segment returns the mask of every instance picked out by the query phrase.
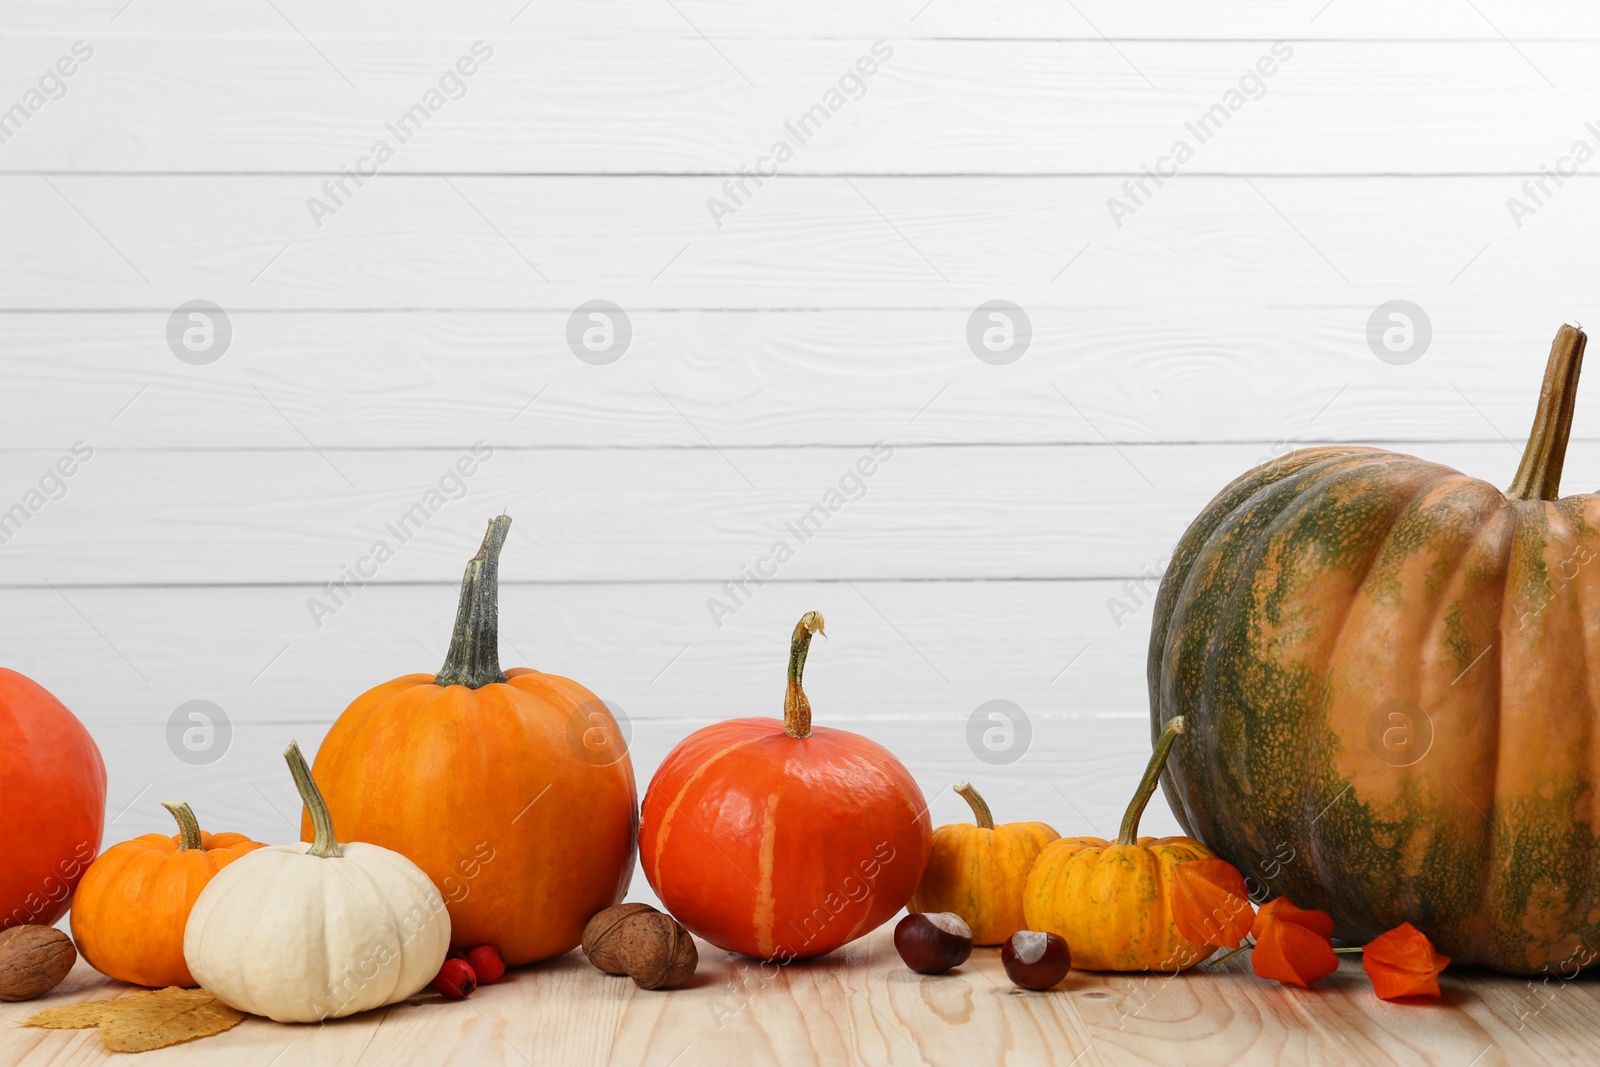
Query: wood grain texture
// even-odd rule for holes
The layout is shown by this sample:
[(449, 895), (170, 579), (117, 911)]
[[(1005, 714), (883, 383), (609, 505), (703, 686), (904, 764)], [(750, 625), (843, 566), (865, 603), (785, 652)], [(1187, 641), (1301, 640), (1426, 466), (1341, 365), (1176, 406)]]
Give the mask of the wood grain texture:
[[(1531, 422), (1549, 338), (1577, 304), (1535, 296), (1515, 308), (1452, 296), (1445, 301), (1425, 296), (1434, 334), (1429, 352), (1408, 367), (1375, 359), (1364, 334), (1372, 308), (1351, 303), (1286, 307), (1156, 302), (1144, 308), (1071, 301), (1028, 307), (1036, 341), (1020, 360), (1004, 367), (984, 364), (966, 346), (968, 308), (793, 310), (634, 310), (632, 345), (619, 363), (594, 367), (575, 358), (565, 343), (568, 311), (435, 311), (398, 314), (234, 311), (232, 345), (219, 362), (198, 368), (176, 360), (164, 341), (168, 312), (0, 313), (0, 353), (13, 389), (28, 400), (0, 424), (0, 452), (83, 438), (105, 448), (178, 450), (304, 447), (295, 426), (321, 449), (462, 448), (481, 437), (497, 447), (588, 448), (859, 446), (880, 438), (902, 445), (1260, 441), (1240, 462), (1315, 436), (1335, 441), (1517, 438)], [(1580, 397), (1578, 435), (1596, 433)]]
[(1262, 6), (1245, 0), (1223, 0), (1200, 9), (1179, 0), (1155, 0), (1134, 8), (1117, 0), (1077, 0), (1069, 6), (1045, 0), (1012, 0), (1000, 6), (980, 0), (906, 0), (864, 8), (847, 0), (808, 0), (780, 5), (752, 5), (734, 0), (677, 0), (670, 6), (645, 0), (606, 0), (599, 18), (595, 4), (581, 0), (547, 0), (531, 6), (509, 0), (461, 0), (445, 8), (416, 0), (360, 0), (331, 7), (308, 0), (275, 0), (281, 14), (254, 4), (220, 6), (201, 0), (176, 0), (127, 10), (96, 0), (30, 0), (9, 5), (7, 20), (17, 32), (64, 34), (93, 29), (133, 36), (177, 36), (223, 32), (254, 37), (295, 37), (295, 26), (320, 42), (371, 34), (376, 24), (389, 34), (420, 35), (467, 32), (579, 39), (747, 38), (804, 39), (880, 37), (1103, 40), (1209, 40), (1248, 39), (1463, 40), (1600, 39), (1600, 18), (1591, 6), (1569, 0), (1531, 4), (1492, 2), (1464, 5), (1446, 0), (1422, 0), (1399, 7), (1376, 0)]
[(1345, 307), (1360, 325), (1378, 304), (1402, 296), (1419, 304), (1459, 307), (1510, 291), (1529, 292), (1540, 305), (1583, 310), (1600, 271), (1570, 234), (1600, 224), (1600, 182), (1572, 179), (1518, 228), (1505, 206), (1524, 178), (1257, 178), (1186, 176), (1168, 183), (1118, 226), (1105, 203), (1121, 193), (1122, 177), (1022, 178), (796, 178), (775, 180), (718, 230), (704, 207), (723, 180), (715, 177), (576, 178), (380, 176), (318, 230), (304, 205), (324, 180), (314, 176), (227, 177), (0, 176), (0, 217), (10, 237), (0, 274), (6, 309), (144, 309), (168, 313), (185, 301), (206, 298), (226, 309), (572, 309), (600, 297), (631, 311), (658, 308), (955, 308), (965, 313), (996, 297), (1039, 310), (1038, 349), (1073, 347), (1073, 319), (1043, 309), (1123, 308), (1131, 329), (1153, 305), (1232, 312), (1237, 333), (1252, 331), (1261, 308)]
[[(468, 29), (405, 37), (364, 32), (324, 37), (319, 47), (282, 24), (269, 37), (230, 31), (128, 36), (79, 31), (94, 50), (62, 98), (45, 105), (0, 156), (7, 171), (337, 171), (386, 137), (397, 156), (383, 166), (392, 172), (511, 173), (734, 173), (758, 159), (833, 88), (837, 97), (815, 137), (787, 137), (796, 154), (782, 166), (789, 173), (1138, 173), (1184, 136), (1198, 153), (1188, 169), (1230, 173), (1530, 173), (1569, 145), (1591, 115), (1568, 101), (1593, 99), (1600, 84), (1583, 41), (1284, 42), (1261, 41), (1140, 41), (1109, 47), (1104, 40), (885, 40), (877, 73), (836, 88), (874, 39), (808, 40), (610, 37), (599, 69), (595, 49), (541, 36)], [(493, 57), (404, 144), (385, 130), (481, 39)], [(51, 35), (8, 40), (0, 54), (9, 70), (45, 71), (74, 37)], [(1214, 139), (1185, 131), (1231, 90), (1236, 94)]]
[[(1256, 979), (1243, 959), (1176, 977), (1075, 972), (1049, 993), (1024, 993), (1009, 985), (995, 949), (975, 949), (969, 962), (946, 976), (919, 977), (902, 966), (886, 926), (821, 960), (768, 969), (700, 943), (700, 967), (688, 986), (654, 993), (594, 969), (578, 952), (518, 971), (460, 1003), (423, 993), (400, 1004), (318, 1027), (283, 1025), (252, 1017), (224, 1035), (143, 1055), (140, 1061), (158, 1064), (267, 1063), (275, 1056), (316, 1067), (372, 1062), (426, 1066), (447, 1061), (490, 1065), (630, 1063), (650, 1064), (731, 1063), (804, 1067), (816, 1064), (1042, 1064), (1320, 1065), (1422, 1064), (1443, 1067), (1589, 1063), (1600, 1045), (1580, 1020), (1600, 1008), (1595, 983), (1575, 980), (1535, 995), (1524, 980), (1482, 973), (1445, 973), (1438, 1004), (1402, 1005), (1378, 1001), (1357, 961), (1349, 957), (1312, 991)], [(44, 1006), (115, 995), (128, 989), (80, 965), (46, 1000), (0, 1006), (0, 1057), (19, 1067), (112, 1061), (93, 1033), (23, 1029), (14, 1024)]]
[[(503, 510), (515, 519), (501, 575), (510, 582), (691, 582), (736, 606), (741, 593), (722, 584), (744, 580), (746, 592), (759, 591), (762, 579), (1071, 580), (1159, 576), (1172, 546), (1204, 504), (1240, 473), (1301, 443), (893, 447), (891, 426), (876, 457), (871, 444), (839, 448), (502, 449), (479, 462), (463, 449), (317, 453), (303, 450), (98, 451), (67, 480), (59, 500), (46, 500), (37, 488), (71, 446), (0, 454), (0, 584), (13, 586), (149, 584), (333, 583), (454, 582), (490, 516)], [(1505, 440), (1395, 445), (1502, 486), (1508, 485), (1521, 449)], [(1600, 485), (1600, 441), (1575, 441), (1564, 484), (1573, 492)], [(295, 440), (285, 424), (274, 435), (282, 445)], [(477, 463), (473, 474), (460, 475), (457, 462)], [(318, 427), (298, 424), (315, 441)]]

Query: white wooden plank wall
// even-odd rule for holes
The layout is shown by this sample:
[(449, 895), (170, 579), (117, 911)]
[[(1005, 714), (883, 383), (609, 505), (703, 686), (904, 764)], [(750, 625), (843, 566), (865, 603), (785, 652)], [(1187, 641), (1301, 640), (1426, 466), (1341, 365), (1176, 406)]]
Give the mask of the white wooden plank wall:
[[(516, 519), (504, 562), (504, 659), (576, 676), (627, 713), (641, 785), (677, 738), (716, 717), (778, 711), (787, 632), (800, 611), (822, 609), (831, 626), (808, 674), (819, 721), (862, 729), (904, 756), (945, 822), (965, 814), (947, 785), (971, 776), (1003, 817), (1046, 817), (1064, 831), (1109, 832), (1148, 745), (1143, 675), (1152, 569), (1215, 489), (1264, 457), (1315, 441), (1362, 440), (1417, 451), (1503, 484), (1514, 469), (1550, 336), (1563, 319), (1600, 318), (1600, 73), (1600, 11), (1579, 3), (1062, 3), (655, 0), (350, 4), (76, 0), (6, 4), (0, 15), (0, 341), (7, 411), (0, 423), (0, 506), (30, 509), (19, 529), (0, 526), (0, 658), (54, 690), (96, 732), (111, 768), (112, 839), (167, 826), (158, 800), (189, 798), (208, 824), (284, 840), (293, 800), (278, 754), (290, 736), (312, 747), (350, 697), (395, 674), (439, 665), (461, 566), (493, 512)], [(887, 454), (776, 576), (719, 621), (707, 606), (878, 443)], [(369, 581), (338, 603), (321, 591), (442, 479), (448, 499)], [(632, 342), (609, 366), (578, 360), (566, 341), (572, 310), (600, 298), (626, 310)], [(1024, 308), (1033, 339), (1013, 364), (980, 362), (965, 339), (974, 308), (995, 299)], [(967, 747), (968, 717), (991, 699), (1023, 708), (1033, 741), (1014, 763), (986, 763)], [(1421, 306), (1433, 337), (1421, 359), (1396, 366), (1368, 348), (1368, 317), (1391, 299)], [(215, 363), (181, 362), (167, 344), (168, 317), (192, 299), (222, 307), (232, 340)], [(220, 759), (185, 763), (168, 746), (168, 719), (191, 699), (222, 707), (233, 735)], [(1600, 486), (1600, 398), (1580, 402), (1568, 487)], [(782, 139), (793, 149), (775, 177), (726, 192)], [(427, 118), (402, 141), (387, 126), (420, 102)], [(48, 471), (77, 444), (92, 455), (57, 482)], [(822, 104), (803, 143), (786, 127)], [(447, 474), (480, 441), (470, 478)], [(1159, 798), (1147, 827), (1175, 829)]]

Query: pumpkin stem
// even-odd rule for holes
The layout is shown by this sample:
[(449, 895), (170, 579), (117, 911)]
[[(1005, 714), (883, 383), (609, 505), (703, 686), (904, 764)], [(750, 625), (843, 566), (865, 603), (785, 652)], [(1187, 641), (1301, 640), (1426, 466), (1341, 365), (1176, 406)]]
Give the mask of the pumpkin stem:
[(1547, 364), (1533, 426), (1513, 484), (1505, 493), (1512, 500), (1556, 500), (1559, 495), (1559, 485), (1570, 433), (1577, 387), (1587, 335), (1575, 326), (1563, 323), (1554, 339)]
[(1123, 818), (1117, 843), (1121, 846), (1130, 846), (1137, 843), (1139, 821), (1158, 784), (1168, 755), (1178, 735), (1184, 731), (1184, 716), (1177, 716), (1167, 722), (1155, 744), (1154, 750), (1137, 790)]
[(826, 638), (822, 614), (810, 610), (799, 620), (792, 635), (784, 709), (784, 732), (792, 738), (805, 738), (811, 735), (811, 708), (802, 687), (802, 675), (812, 636), (820, 632)]
[(314, 779), (311, 771), (295, 741), (291, 741), (284, 754), (300, 796), (311, 818), (314, 830), (314, 838), (306, 854), (323, 858), (336, 858), (344, 855), (336, 838), (332, 819), (324, 798)]
[(179, 850), (202, 849), (199, 824), (190, 806), (185, 802), (162, 802), (162, 806), (172, 814), (180, 829)]
[(484, 539), (476, 555), (468, 562), (462, 583), (461, 592), (451, 643), (445, 663), (434, 680), (437, 686), (464, 685), (472, 689), (506, 681), (498, 656), (498, 559), (511, 523), (509, 516), (502, 514), (490, 520)]
[(963, 797), (973, 811), (977, 828), (993, 830), (995, 825), (991, 810), (985, 800), (969, 782), (959, 782), (953, 788), (954, 792)]

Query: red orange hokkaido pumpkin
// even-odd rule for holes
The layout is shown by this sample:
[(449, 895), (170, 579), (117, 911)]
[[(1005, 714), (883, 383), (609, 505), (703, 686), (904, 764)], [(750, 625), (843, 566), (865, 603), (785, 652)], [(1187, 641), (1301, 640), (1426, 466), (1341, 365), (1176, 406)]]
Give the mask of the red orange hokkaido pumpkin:
[(811, 708), (802, 688), (802, 673), (812, 635), (823, 631), (822, 615), (811, 611), (801, 619), (792, 636), (784, 718), (741, 718), (709, 726), (690, 735), (665, 758), (646, 792), (640, 830), (641, 859), (648, 879), (667, 909), (688, 929), (720, 948), (780, 962), (823, 955), (874, 929), (905, 906), (921, 880), (931, 850), (931, 822), (922, 793), (905, 767), (879, 744), (852, 732), (811, 725)]
[[(511, 966), (557, 956), (577, 946), (590, 916), (622, 899), (633, 873), (638, 805), (632, 767), (617, 724), (601, 700), (576, 681), (524, 668), (501, 672), (498, 655), (497, 561), (511, 520), (503, 515), (491, 521), (482, 546), (466, 569), (455, 630), (445, 665), (438, 674), (410, 674), (380, 685), (359, 696), (337, 720), (319, 748), (313, 770), (343, 839), (378, 844), (406, 856), (430, 876), (448, 904), (453, 948), (496, 945)], [(311, 841), (314, 827), (306, 815), (301, 838)]]
[(75, 887), (99, 849), (103, 829), (107, 781), (104, 764), (97, 746), (78, 719), (48, 691), (20, 673), (0, 667), (0, 813), (0, 929), (27, 924), (51, 926), (67, 911)]

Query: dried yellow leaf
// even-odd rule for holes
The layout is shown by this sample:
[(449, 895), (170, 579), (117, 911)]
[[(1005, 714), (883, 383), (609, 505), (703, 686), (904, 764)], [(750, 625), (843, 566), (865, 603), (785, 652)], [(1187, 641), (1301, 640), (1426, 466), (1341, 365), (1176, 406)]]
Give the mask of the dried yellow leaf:
[(105, 1044), (115, 1052), (141, 1052), (213, 1035), (231, 1029), (244, 1019), (244, 1014), (221, 1003), (211, 993), (198, 989), (185, 989), (174, 986), (155, 991), (142, 991), (124, 997), (65, 1005), (41, 1011), (26, 1021), (27, 1026), (61, 1029), (97, 1027)]
[(60, 1029), (76, 1029), (92, 1027), (98, 1024), (104, 1006), (112, 1002), (107, 1000), (98, 1000), (58, 1006), (38, 1012), (26, 1021), (24, 1025), (36, 1027)]

